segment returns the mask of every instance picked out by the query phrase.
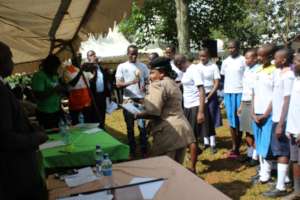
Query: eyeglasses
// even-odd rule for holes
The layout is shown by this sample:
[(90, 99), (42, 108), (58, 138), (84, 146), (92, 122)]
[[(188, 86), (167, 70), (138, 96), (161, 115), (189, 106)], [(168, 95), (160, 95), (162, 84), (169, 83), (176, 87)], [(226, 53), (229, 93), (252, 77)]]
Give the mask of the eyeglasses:
[(87, 56), (92, 57), (90, 56), (95, 56), (95, 54), (90, 54)]

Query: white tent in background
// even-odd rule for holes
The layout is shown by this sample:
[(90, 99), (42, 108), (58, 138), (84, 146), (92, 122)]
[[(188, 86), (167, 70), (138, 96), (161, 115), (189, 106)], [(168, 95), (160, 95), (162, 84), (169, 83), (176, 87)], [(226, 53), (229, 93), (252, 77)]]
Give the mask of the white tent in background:
[[(84, 42), (82, 42), (79, 50), (82, 55), (82, 59), (86, 59), (88, 50), (93, 50), (95, 51), (97, 56), (101, 58), (122, 56), (126, 55), (127, 47), (131, 44), (119, 30), (118, 26), (115, 25), (113, 29), (109, 29), (108, 33), (104, 38), (103, 34), (98, 36), (90, 34), (88, 40)], [(150, 53), (155, 52), (159, 54), (159, 55), (163, 55), (163, 49), (159, 48), (158, 44), (154, 44), (148, 46), (143, 49), (142, 49), (138, 52), (145, 53)]]
[(90, 49), (95, 51), (97, 56), (102, 58), (106, 57), (110, 57), (121, 56), (126, 55), (127, 46), (131, 44), (129, 42), (119, 30), (117, 26), (115, 25), (113, 29), (110, 28), (107, 35), (104, 37), (101, 35), (97, 36), (90, 34), (88, 40), (84, 42), (81, 43), (80, 50), (79, 50), (82, 55), (82, 59), (86, 59), (87, 53)]

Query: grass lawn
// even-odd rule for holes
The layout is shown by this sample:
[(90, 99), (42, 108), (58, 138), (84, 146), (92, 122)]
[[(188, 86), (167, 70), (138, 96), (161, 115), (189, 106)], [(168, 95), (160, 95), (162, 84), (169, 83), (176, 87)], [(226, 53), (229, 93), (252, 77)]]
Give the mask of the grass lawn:
[[(230, 160), (226, 158), (226, 154), (231, 146), (231, 142), (229, 130), (228, 131), (226, 120), (224, 120), (224, 126), (217, 129), (217, 144), (218, 152), (214, 155), (210, 153), (209, 149), (204, 151), (199, 157), (199, 160), (197, 166), (198, 176), (224, 193), (233, 199), (252, 200), (265, 199), (269, 199), (264, 197), (260, 194), (267, 190), (271, 186), (267, 185), (262, 185), (252, 186), (249, 178), (255, 174), (255, 167), (247, 167), (242, 164), (238, 161), (234, 160)], [(121, 109), (110, 115), (108, 115), (106, 120), (107, 130), (110, 133), (115, 137), (124, 143), (127, 143), (126, 128)], [(241, 150), (243, 155), (245, 153), (246, 147), (244, 143)], [(185, 163), (188, 164), (188, 161)]]

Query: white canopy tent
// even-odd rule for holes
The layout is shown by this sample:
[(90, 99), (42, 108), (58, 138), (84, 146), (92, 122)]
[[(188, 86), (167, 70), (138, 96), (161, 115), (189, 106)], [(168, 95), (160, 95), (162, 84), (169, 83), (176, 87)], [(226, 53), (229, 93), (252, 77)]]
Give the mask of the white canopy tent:
[[(16, 64), (29, 63), (34, 63), (46, 57), (51, 52), (65, 58), (69, 57), (71, 53), (78, 50), (81, 41), (87, 40), (89, 33), (101, 33), (105, 32), (113, 25), (115, 21), (119, 21), (130, 11), (132, 0), (44, 0), (0, 0), (0, 40), (4, 42), (10, 46), (13, 53), (13, 59)], [(144, 1), (140, 0), (137, 4), (140, 4)]]

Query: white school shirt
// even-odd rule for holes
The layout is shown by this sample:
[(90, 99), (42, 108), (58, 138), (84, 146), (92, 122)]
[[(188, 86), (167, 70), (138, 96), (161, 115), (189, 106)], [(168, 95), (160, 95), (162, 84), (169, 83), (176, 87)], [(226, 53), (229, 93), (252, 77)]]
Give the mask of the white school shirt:
[(204, 85), (205, 93), (210, 93), (213, 88), (214, 84), (214, 80), (216, 80), (220, 79), (220, 73), (219, 69), (217, 65), (211, 62), (209, 62), (205, 65), (201, 63), (200, 62), (197, 66), (202, 72), (204, 80)]
[(170, 64), (172, 68), (172, 70), (174, 70), (176, 72), (177, 76), (175, 80), (176, 82), (180, 82), (183, 76), (183, 72), (174, 64), (174, 60), (172, 60), (171, 59)]
[(127, 61), (118, 65), (115, 77), (116, 77), (117, 80), (122, 80), (126, 83), (135, 80), (137, 77), (137, 73), (139, 70), (140, 74), (140, 83), (138, 83), (131, 85), (127, 86), (124, 90), (123, 98), (125, 99), (134, 98), (144, 98), (145, 94), (139, 87), (139, 84), (142, 84), (142, 86), (145, 86), (145, 80), (148, 80), (149, 74), (149, 70), (145, 64), (139, 62), (133, 63), (131, 63)]
[(276, 69), (274, 65), (272, 65), (265, 68), (264, 69), (261, 65), (257, 70), (254, 86), (253, 90), (254, 94), (254, 113), (257, 114), (264, 114), (272, 100), (273, 92), (273, 74), (275, 70)]
[(245, 101), (252, 101), (253, 85), (254, 84), (257, 70), (260, 65), (258, 64), (256, 64), (250, 68), (248, 65), (246, 68), (243, 76), (243, 80), (242, 82), (243, 84), (242, 99), (240, 100)]
[(289, 109), (288, 113), (287, 120), (286, 132), (292, 134), (296, 135), (300, 134), (300, 121), (299, 123), (300, 115), (300, 77), (296, 77), (294, 81), (290, 99)]
[(200, 105), (199, 96), (200, 96), (199, 92), (198, 87), (199, 86), (203, 85), (203, 75), (196, 65), (192, 64), (187, 68), (187, 69), (185, 73), (183, 73), (183, 77), (182, 77), (181, 81), (183, 88), (183, 93), (184, 107), (186, 108), (190, 108), (195, 107)]
[(273, 80), (273, 90), (272, 109), (272, 121), (275, 122), (279, 122), (281, 116), (282, 108), (284, 101), (284, 97), (289, 96), (291, 95), (292, 85), (293, 87), (294, 76), (294, 72), (290, 69), (286, 70), (288, 71), (284, 71), (281, 69), (277, 69), (274, 71)]
[(243, 76), (246, 66), (245, 62), (245, 58), (243, 56), (239, 55), (238, 57), (234, 58), (233, 58), (230, 56), (225, 59), (222, 64), (221, 69), (221, 75), (223, 75), (225, 76), (224, 85), (224, 93), (242, 93), (243, 89), (242, 82)]

